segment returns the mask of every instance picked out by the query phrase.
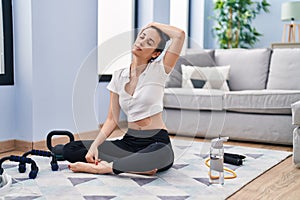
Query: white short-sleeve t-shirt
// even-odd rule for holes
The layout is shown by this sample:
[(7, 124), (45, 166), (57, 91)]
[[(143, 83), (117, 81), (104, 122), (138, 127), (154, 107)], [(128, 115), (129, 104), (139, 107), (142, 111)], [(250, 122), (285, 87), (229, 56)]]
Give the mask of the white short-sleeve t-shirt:
[(146, 118), (163, 111), (163, 100), (165, 83), (167, 78), (170, 73), (166, 73), (163, 65), (162, 61), (155, 61), (148, 64), (146, 68), (139, 77), (138, 82), (134, 91), (133, 95), (128, 94), (125, 90), (125, 86), (130, 80), (130, 67), (123, 68), (115, 71), (110, 82), (107, 87), (107, 89), (119, 95), (119, 102), (120, 106), (124, 112), (127, 116), (128, 122), (132, 122)]

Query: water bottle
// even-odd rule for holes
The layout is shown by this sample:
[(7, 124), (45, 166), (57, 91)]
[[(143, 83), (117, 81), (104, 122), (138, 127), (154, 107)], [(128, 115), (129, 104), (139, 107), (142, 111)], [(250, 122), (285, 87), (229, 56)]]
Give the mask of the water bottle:
[(221, 137), (223, 138), (218, 137), (220, 138), (216, 138), (211, 141), (210, 154), (210, 161), (209, 178), (209, 182), (212, 184), (219, 184), (223, 185), (224, 183), (224, 166), (223, 168), (224, 162), (224, 151), (223, 142), (228, 140), (228, 137)]

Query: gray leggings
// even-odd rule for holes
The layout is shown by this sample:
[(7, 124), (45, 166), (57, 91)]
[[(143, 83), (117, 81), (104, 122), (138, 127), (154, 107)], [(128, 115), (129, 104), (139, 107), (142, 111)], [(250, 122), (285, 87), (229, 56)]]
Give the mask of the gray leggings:
[[(174, 159), (174, 155), (168, 134), (168, 132), (164, 129), (140, 130), (128, 129), (128, 130), (124, 137), (120, 140), (106, 141), (98, 147), (99, 153), (99, 159), (109, 162), (113, 162), (113, 173), (118, 174), (125, 172), (143, 172), (158, 169), (158, 171), (163, 171), (168, 169), (172, 166)], [(76, 141), (68, 143), (64, 146), (63, 153), (64, 158), (70, 162), (78, 162), (76, 161), (86, 162), (85, 157), (93, 141), (91, 140), (85, 140), (83, 141)]]

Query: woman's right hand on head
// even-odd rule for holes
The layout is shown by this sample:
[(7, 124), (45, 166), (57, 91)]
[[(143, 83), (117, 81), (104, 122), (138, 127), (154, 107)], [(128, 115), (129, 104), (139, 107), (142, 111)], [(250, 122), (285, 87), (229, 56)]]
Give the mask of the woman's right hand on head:
[(97, 166), (99, 162), (98, 153), (98, 149), (97, 145), (92, 144), (88, 152), (85, 157), (86, 161), (89, 163), (95, 163)]

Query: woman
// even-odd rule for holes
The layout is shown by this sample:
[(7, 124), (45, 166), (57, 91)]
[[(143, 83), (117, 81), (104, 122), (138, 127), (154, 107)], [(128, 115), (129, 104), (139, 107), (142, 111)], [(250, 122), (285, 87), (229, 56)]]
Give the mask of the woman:
[[(70, 163), (69, 168), (75, 172), (84, 172), (100, 174), (113, 173), (118, 174), (126, 172), (131, 173), (152, 175), (159, 171), (163, 171), (169, 169), (172, 165), (174, 160), (174, 156), (167, 130), (162, 118), (163, 104), (163, 96), (165, 81), (176, 63), (181, 51), (185, 37), (185, 33), (181, 29), (171, 26), (154, 22), (149, 24), (141, 30), (132, 48), (132, 62), (130, 67), (121, 69), (114, 72), (112, 79), (107, 87), (110, 91), (110, 104), (108, 116), (100, 132), (94, 141), (75, 141), (64, 146), (64, 156)], [(128, 131), (121, 140), (107, 141), (106, 140), (117, 126), (121, 107), (126, 114), (128, 119)], [(170, 44), (163, 57), (159, 61), (155, 60), (164, 50), (166, 43), (170, 39)]]

